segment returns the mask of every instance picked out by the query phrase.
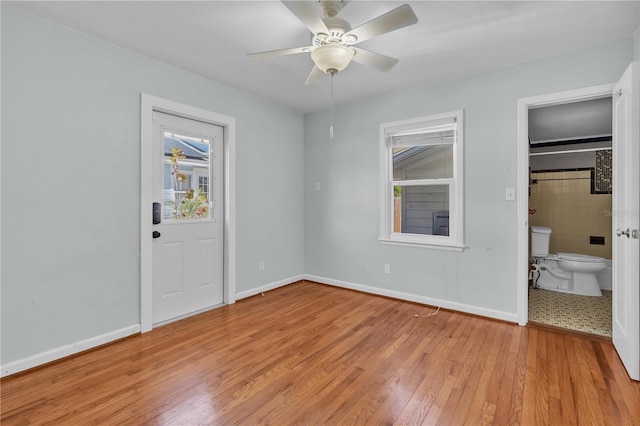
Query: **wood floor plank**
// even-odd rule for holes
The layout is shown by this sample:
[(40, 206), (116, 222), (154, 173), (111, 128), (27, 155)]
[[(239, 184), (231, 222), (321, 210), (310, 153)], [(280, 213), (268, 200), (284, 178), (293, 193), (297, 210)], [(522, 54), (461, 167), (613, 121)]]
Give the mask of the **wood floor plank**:
[(444, 310), (431, 317), (422, 316), (435, 308), (304, 281), (281, 288), (138, 335), (1, 380), (0, 421), (2, 425), (133, 424), (233, 424), (244, 425), (269, 424), (366, 424), (569, 425), (573, 424), (640, 425), (640, 384), (629, 379), (610, 342), (527, 327)]
[(521, 343), (527, 340), (522, 338), (526, 328), (521, 328), (520, 332), (510, 333), (510, 327), (505, 327), (505, 334), (507, 339), (504, 354), (505, 357), (503, 373), (499, 380), (494, 381), (491, 389), (498, 389), (495, 395), (496, 399), (495, 402), (496, 408), (494, 416), (496, 424), (514, 424), (516, 419), (520, 420), (521, 410), (522, 393), (524, 378), (524, 369), (518, 355), (524, 352), (520, 347)]
[(441, 338), (435, 337), (430, 342), (429, 347), (425, 348), (425, 352), (420, 362), (418, 371), (422, 372), (422, 380), (410, 399), (393, 423), (401, 425), (416, 424), (422, 424), (432, 407), (437, 396), (440, 395), (446, 379), (449, 377), (451, 382), (455, 381), (455, 377), (450, 375), (452, 368), (452, 364), (449, 359), (449, 355), (455, 343), (454, 339), (445, 337), (449, 334), (446, 327), (442, 327)]
[(573, 425), (577, 424), (577, 414), (575, 401), (569, 366), (569, 361), (565, 345), (566, 340), (566, 335), (555, 333), (550, 334), (554, 344), (549, 346), (549, 356), (554, 358), (557, 366), (555, 379), (557, 382), (557, 393), (553, 396), (559, 399), (560, 406), (558, 407), (561, 413), (552, 412), (550, 417), (560, 419), (564, 424)]
[(537, 425), (549, 425), (549, 378), (547, 348), (547, 342), (544, 335), (539, 335), (537, 342), (535, 357), (536, 373), (535, 407), (535, 417)]
[(522, 423), (528, 425), (537, 425), (538, 423), (536, 416), (537, 400), (537, 382), (538, 376), (537, 371), (538, 367), (536, 354), (537, 350), (538, 337), (541, 332), (535, 329), (529, 330), (527, 350), (526, 361), (525, 366), (526, 370), (523, 393), (523, 400)]
[(468, 414), (463, 418), (465, 424), (473, 425), (480, 424), (489, 424), (493, 423), (498, 401), (498, 391), (504, 375), (505, 364), (504, 360), (508, 353), (508, 347), (511, 341), (505, 333), (503, 328), (504, 324), (496, 324), (496, 332), (487, 349), (488, 359), (481, 368), (482, 374), (478, 380), (476, 389)]
[(604, 421), (600, 404), (591, 404), (588, 402), (597, 400), (597, 395), (593, 381), (589, 365), (584, 356), (582, 343), (584, 343), (583, 339), (572, 338), (567, 345), (571, 354), (570, 359), (575, 361), (569, 364), (574, 376), (579, 376), (581, 380), (577, 381), (576, 393), (579, 404), (584, 408), (578, 411), (578, 418), (580, 423), (599, 424), (603, 424)]
[[(499, 327), (490, 327), (485, 335), (475, 333), (480, 336), (481, 340), (476, 343), (474, 350), (467, 355), (468, 365), (468, 375), (458, 382), (456, 386), (461, 392), (461, 397), (454, 409), (447, 410), (454, 413), (450, 420), (446, 417), (441, 420), (446, 420), (446, 424), (464, 424), (465, 418), (474, 419), (474, 423), (477, 424), (481, 416), (481, 411), (489, 380), (495, 361), (495, 355), (492, 349), (492, 345), (496, 344), (495, 337)], [(473, 401), (478, 402), (474, 407)]]
[(505, 330), (502, 326), (496, 337), (500, 339), (496, 346), (492, 348), (492, 355), (495, 359), (493, 363), (493, 368), (488, 375), (486, 383), (482, 387), (482, 391), (475, 395), (472, 410), (479, 413), (479, 417), (475, 421), (471, 415), (465, 420), (465, 424), (472, 424), (471, 422), (478, 424), (492, 424), (495, 418), (500, 397), (500, 385), (503, 381), (507, 372), (506, 372), (508, 353), (508, 349), (510, 345), (510, 336), (503, 331)]

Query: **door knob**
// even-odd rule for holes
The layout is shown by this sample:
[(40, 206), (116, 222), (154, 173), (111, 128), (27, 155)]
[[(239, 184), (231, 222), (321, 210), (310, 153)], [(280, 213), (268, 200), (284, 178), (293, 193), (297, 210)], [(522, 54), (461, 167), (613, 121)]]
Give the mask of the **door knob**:
[(161, 235), (161, 233), (157, 231), (153, 231), (152, 236), (155, 240), (155, 238), (159, 238)]
[(617, 229), (616, 234), (619, 237), (623, 235), (626, 235), (628, 239), (630, 235), (630, 229), (628, 228), (627, 227), (626, 231), (622, 231), (621, 229)]

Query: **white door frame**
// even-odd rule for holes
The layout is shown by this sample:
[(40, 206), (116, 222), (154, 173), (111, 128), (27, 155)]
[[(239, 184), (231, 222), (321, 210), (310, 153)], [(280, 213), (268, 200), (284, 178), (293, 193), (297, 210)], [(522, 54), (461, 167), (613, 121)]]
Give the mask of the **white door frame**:
[(607, 84), (566, 91), (518, 99), (517, 160), (517, 194), (519, 194), (517, 204), (517, 251), (516, 264), (517, 310), (518, 324), (524, 326), (528, 321), (528, 201), (529, 179), (529, 152), (528, 129), (528, 112), (530, 108), (555, 105), (600, 98), (612, 95), (615, 83)]
[(141, 333), (152, 330), (152, 236), (152, 159), (150, 154), (153, 144), (153, 111), (159, 111), (224, 127), (224, 267), (224, 304), (236, 303), (236, 270), (235, 187), (235, 141), (236, 127), (235, 118), (215, 113), (195, 107), (142, 93), (141, 98), (140, 186), (141, 190), (140, 219), (140, 317)]

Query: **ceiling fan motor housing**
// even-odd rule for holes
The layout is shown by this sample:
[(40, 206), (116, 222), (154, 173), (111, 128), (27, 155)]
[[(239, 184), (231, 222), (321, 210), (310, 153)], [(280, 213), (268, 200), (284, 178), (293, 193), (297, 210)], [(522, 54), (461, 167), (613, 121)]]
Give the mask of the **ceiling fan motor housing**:
[(318, 46), (330, 43), (335, 43), (343, 45), (349, 45), (357, 43), (357, 38), (353, 35), (344, 36), (352, 29), (349, 23), (343, 19), (336, 17), (322, 19), (329, 31), (329, 34), (319, 33), (312, 37), (312, 46)]

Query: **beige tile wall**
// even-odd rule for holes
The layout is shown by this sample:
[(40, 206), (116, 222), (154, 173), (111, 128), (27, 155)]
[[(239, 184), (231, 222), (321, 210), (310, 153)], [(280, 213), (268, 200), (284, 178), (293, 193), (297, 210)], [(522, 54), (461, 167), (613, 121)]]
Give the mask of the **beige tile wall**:
[[(535, 214), (529, 216), (529, 225), (534, 226), (546, 226), (552, 229), (550, 248), (550, 253), (564, 252), (579, 253), (611, 259), (611, 246), (612, 224), (610, 215), (612, 199), (610, 194), (591, 194), (591, 171), (573, 171), (571, 172), (554, 172), (532, 173), (532, 178), (539, 182), (531, 185), (531, 195), (529, 199), (529, 207), (536, 210)], [(605, 236), (605, 245), (590, 245), (589, 236)]]

